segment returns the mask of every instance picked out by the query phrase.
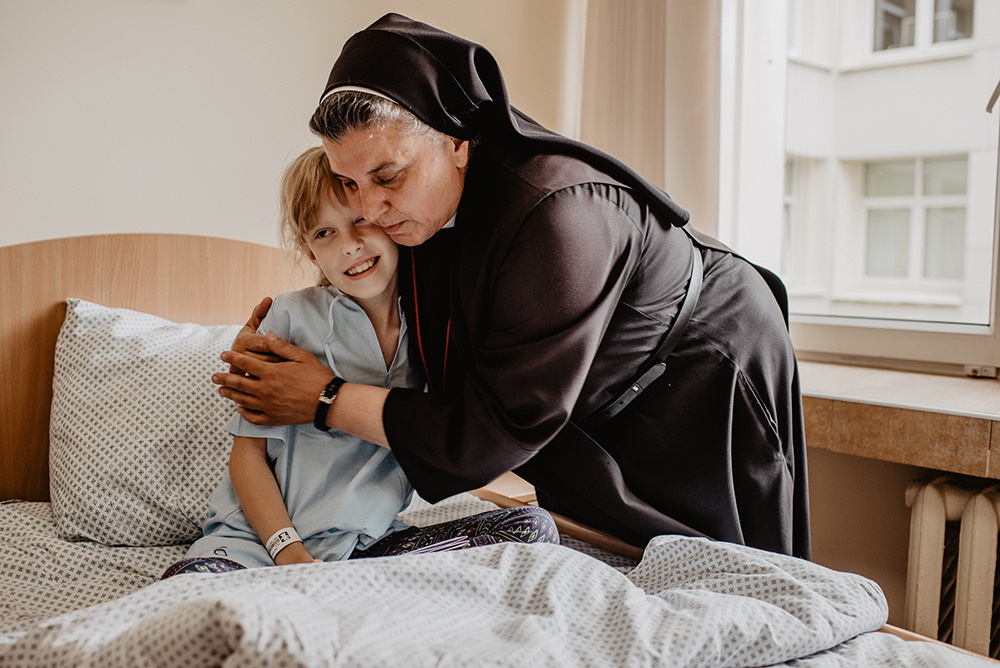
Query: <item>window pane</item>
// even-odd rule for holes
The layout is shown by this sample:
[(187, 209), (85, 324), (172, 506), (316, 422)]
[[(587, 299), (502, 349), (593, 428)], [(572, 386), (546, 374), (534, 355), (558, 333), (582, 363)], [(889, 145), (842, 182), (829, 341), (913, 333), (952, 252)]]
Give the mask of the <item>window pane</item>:
[(908, 273), (910, 209), (873, 209), (868, 212), (866, 267), (865, 272), (868, 277), (906, 277)]
[(961, 279), (964, 275), (965, 229), (966, 207), (952, 207), (950, 208), (928, 208), (926, 216), (926, 239), (924, 265), (924, 275), (928, 278), (940, 278)]
[(964, 156), (960, 158), (946, 158), (926, 159), (924, 167), (924, 175), (923, 192), (930, 195), (943, 194), (965, 194), (967, 190), (967, 180), (968, 160)]
[(914, 195), (915, 161), (910, 160), (906, 161), (876, 162), (867, 163), (865, 196), (905, 196)]
[(875, 24), (874, 47), (876, 51), (893, 48), (914, 46), (915, 0), (875, 0)]
[(935, 0), (934, 29), (934, 42), (948, 41), (968, 38), (972, 36), (972, 21), (974, 0)]

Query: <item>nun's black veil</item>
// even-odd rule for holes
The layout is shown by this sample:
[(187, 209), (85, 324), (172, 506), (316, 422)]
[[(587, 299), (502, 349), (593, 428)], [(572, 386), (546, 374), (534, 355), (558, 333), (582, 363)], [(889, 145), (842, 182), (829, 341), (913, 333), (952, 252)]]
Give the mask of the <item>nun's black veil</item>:
[(388, 14), (348, 40), (333, 67), (324, 94), (338, 87), (353, 86), (370, 89), (388, 97), (440, 132), (461, 139), (497, 137), (524, 143), (537, 151), (564, 154), (583, 160), (624, 184), (647, 194), (664, 222), (683, 227), (690, 215), (660, 190), (617, 159), (585, 144), (564, 137), (543, 127), (509, 104), (501, 71), (493, 56), (482, 46), (398, 14)]

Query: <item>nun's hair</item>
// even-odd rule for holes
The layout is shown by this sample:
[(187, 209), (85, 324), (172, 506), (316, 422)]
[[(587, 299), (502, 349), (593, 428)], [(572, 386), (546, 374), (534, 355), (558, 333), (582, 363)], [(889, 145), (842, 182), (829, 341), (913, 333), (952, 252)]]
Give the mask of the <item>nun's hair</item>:
[(359, 91), (341, 91), (330, 94), (322, 100), (309, 123), (310, 130), (320, 137), (337, 142), (353, 130), (396, 128), (405, 135), (424, 134), (442, 141), (446, 139), (446, 135), (429, 126), (400, 105), (386, 98)]

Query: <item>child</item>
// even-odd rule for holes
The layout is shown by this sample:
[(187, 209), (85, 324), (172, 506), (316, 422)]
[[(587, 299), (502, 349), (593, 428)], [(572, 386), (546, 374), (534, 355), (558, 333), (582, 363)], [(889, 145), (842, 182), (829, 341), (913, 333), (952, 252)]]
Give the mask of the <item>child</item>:
[[(321, 431), (311, 424), (258, 428), (235, 414), (226, 427), (235, 437), (228, 470), (212, 498), (203, 537), (194, 543), (183, 560), (167, 569), (163, 577), (189, 572), (223, 572), (245, 568), (461, 548), (507, 541), (559, 543), (552, 516), (540, 508), (528, 507), (500, 510), (425, 528), (408, 527), (394, 518), (412, 498), (412, 489), (391, 451), (339, 431)], [(282, 181), (281, 220), (283, 239), (317, 265), (321, 274), (319, 286), (277, 296), (259, 331), (270, 331), (324, 360), (339, 379), (384, 387), (423, 388), (424, 382), (408, 356), (406, 323), (399, 305), (397, 286), (398, 247), (383, 231), (348, 208), (341, 183), (331, 174), (322, 147), (307, 150), (289, 166)]]

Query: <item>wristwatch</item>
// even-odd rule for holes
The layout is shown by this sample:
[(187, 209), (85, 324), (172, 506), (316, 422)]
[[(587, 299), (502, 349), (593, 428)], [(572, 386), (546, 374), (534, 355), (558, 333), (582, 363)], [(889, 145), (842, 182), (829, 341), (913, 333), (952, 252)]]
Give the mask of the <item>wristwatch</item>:
[(314, 426), (321, 431), (329, 431), (330, 427), (326, 423), (327, 416), (330, 406), (335, 399), (340, 388), (346, 382), (343, 378), (335, 377), (326, 387), (319, 397), (314, 419)]

